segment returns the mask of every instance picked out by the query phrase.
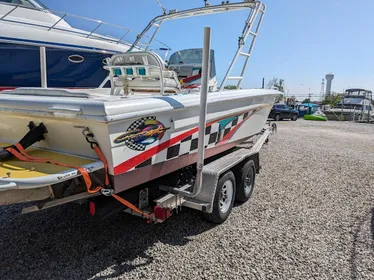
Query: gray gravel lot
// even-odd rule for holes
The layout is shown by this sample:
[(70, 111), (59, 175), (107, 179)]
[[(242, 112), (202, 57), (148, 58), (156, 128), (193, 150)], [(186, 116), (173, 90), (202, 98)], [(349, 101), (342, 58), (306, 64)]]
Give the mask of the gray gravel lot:
[(84, 205), (66, 205), (42, 212), (20, 216), (21, 205), (0, 207), (0, 279), (194, 279), (198, 278), (211, 279), (374, 279), (374, 125), (331, 122), (310, 122), (299, 120), (295, 122), (285, 121), (278, 122), (279, 132), (261, 152), (262, 169), (256, 180), (256, 188), (250, 201), (242, 205), (237, 205), (228, 220), (223, 225), (215, 226), (204, 221), (197, 212), (188, 210), (174, 216), (164, 224), (148, 225), (136, 218), (123, 215), (113, 217), (98, 224), (91, 221)]

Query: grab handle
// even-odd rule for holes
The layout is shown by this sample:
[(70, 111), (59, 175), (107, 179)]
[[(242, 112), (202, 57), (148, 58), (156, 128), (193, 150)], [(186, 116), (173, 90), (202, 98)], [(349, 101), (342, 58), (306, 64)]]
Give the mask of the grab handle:
[(50, 107), (47, 109), (51, 112), (56, 113), (74, 113), (78, 115), (81, 115), (83, 113), (81, 108), (68, 108), (54, 107)]

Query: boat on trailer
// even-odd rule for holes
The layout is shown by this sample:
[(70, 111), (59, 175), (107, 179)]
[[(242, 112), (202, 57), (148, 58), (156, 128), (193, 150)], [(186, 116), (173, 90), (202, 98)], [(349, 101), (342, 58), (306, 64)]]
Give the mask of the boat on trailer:
[[(211, 216), (215, 209), (213, 199), (220, 176), (231, 169), (240, 170), (245, 165), (248, 172), (259, 172), (258, 152), (275, 127), (264, 128), (271, 106), (282, 93), (269, 89), (253, 89), (223, 90), (226, 81), (236, 79), (239, 88), (267, 6), (258, 1), (243, 1), (245, 2), (208, 6), (178, 12), (174, 11), (154, 18), (129, 49), (134, 49), (142, 38), (154, 27), (144, 50), (114, 55), (107, 61), (105, 68), (109, 73), (110, 89), (102, 88), (82, 90), (73, 90), (49, 88), (20, 88), (10, 91), (3, 91), (0, 95), (1, 164), (0, 169), (0, 205), (39, 200), (36, 206), (24, 210), (28, 212), (82, 199), (91, 200), (91, 213), (95, 212), (94, 201), (103, 196), (112, 196), (128, 211), (139, 214), (153, 221), (163, 221), (172, 209), (182, 204), (208, 213), (214, 222), (223, 222)], [(214, 60), (210, 46), (210, 34), (206, 28), (203, 50), (193, 49), (183, 51), (186, 60), (192, 59), (188, 54), (201, 54), (201, 61), (197, 60), (192, 64), (170, 64), (168, 69), (160, 56), (148, 49), (162, 23), (169, 20), (232, 11), (249, 9), (250, 12), (239, 40), (238, 48), (219, 88), (215, 77)], [(185, 174), (190, 166), (197, 173), (188, 184), (172, 183), (175, 174)], [(250, 149), (238, 150), (237, 146), (259, 134), (264, 134)], [(244, 63), (239, 76), (233, 76), (233, 69), (238, 57), (244, 57)], [(231, 197), (235, 194), (235, 182), (231, 180), (231, 185), (222, 185), (227, 191), (220, 199)], [(158, 183), (166, 178), (169, 186), (160, 183), (154, 186), (155, 179)], [(243, 178), (243, 187), (249, 181), (238, 171)], [(251, 38), (248, 51), (243, 46)], [(161, 199), (156, 199), (160, 191), (163, 195)], [(211, 163), (204, 166), (204, 159)], [(244, 164), (250, 158), (251, 164)]]

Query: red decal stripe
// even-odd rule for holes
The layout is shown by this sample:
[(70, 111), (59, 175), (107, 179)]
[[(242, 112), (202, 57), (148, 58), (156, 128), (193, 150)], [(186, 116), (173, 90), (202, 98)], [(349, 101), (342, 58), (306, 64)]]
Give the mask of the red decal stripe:
[(169, 147), (177, 143), (187, 137), (198, 131), (198, 128), (194, 128), (175, 137), (164, 142), (159, 145), (152, 148), (143, 152), (137, 156), (134, 157), (126, 161), (115, 167), (114, 168), (114, 175), (118, 175), (125, 172), (138, 165), (145, 161), (156, 154)]
[(217, 145), (219, 145), (226, 144), (231, 138), (244, 122), (250, 118), (253, 115), (261, 109), (255, 109), (255, 110), (239, 123), (232, 129), (231, 129), (229, 133), (227, 133)]
[[(132, 158), (131, 158), (120, 164), (114, 167), (114, 175), (118, 175), (126, 172), (145, 161), (150, 158), (156, 154), (181, 141), (185, 138), (189, 136), (198, 131), (198, 126), (177, 136), (164, 142), (159, 145), (149, 149)], [(206, 124), (206, 128), (217, 122), (230, 117), (234, 115), (225, 116), (210, 122)], [(236, 116), (247, 112), (249, 111), (245, 111), (234, 114)]]
[(0, 87), (0, 91), (7, 90), (12, 90), (16, 88), (14, 87)]

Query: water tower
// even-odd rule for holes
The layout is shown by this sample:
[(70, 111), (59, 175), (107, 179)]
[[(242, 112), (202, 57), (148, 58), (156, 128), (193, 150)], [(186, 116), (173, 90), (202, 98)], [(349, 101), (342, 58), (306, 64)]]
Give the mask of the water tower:
[(326, 88), (325, 95), (328, 96), (331, 94), (331, 84), (334, 77), (334, 74), (332, 73), (327, 73), (325, 77), (327, 82), (326, 83)]

